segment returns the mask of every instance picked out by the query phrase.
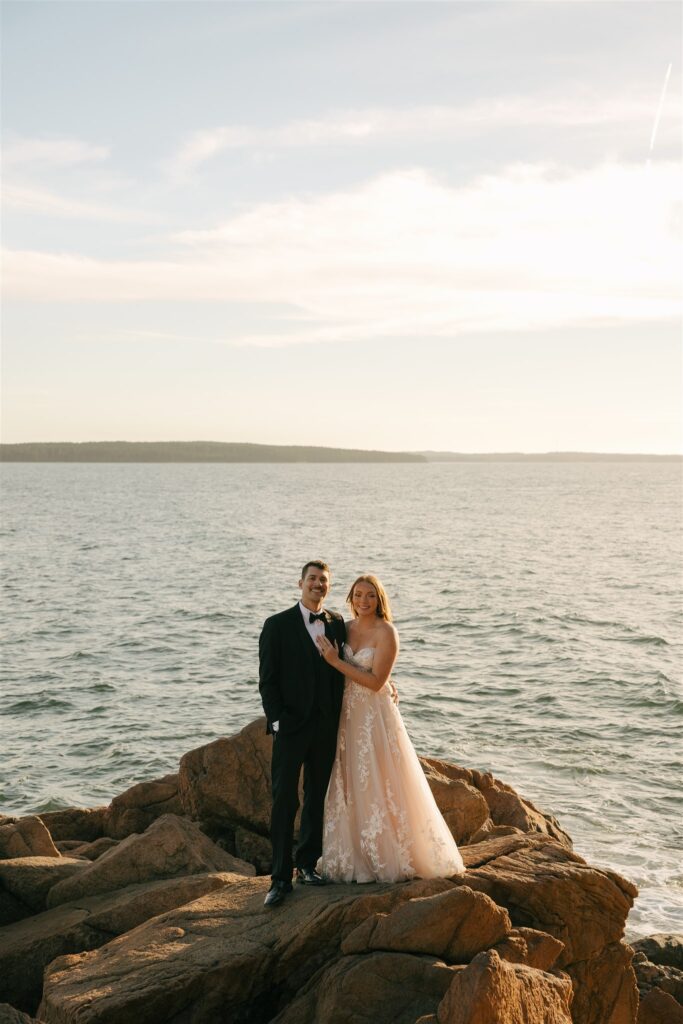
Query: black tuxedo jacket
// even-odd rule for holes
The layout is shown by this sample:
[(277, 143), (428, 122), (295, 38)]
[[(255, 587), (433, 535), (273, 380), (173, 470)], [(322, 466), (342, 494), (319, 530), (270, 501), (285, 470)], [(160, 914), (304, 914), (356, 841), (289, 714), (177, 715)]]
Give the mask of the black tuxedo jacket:
[[(259, 641), (259, 687), (267, 720), (267, 732), (271, 732), (272, 723), (279, 721), (279, 730), (284, 735), (294, 733), (312, 718), (316, 705), (316, 687), (321, 682), (330, 688), (333, 711), (338, 721), (341, 708), (344, 686), (344, 676), (322, 659), (307, 630), (299, 603), (294, 607), (269, 617), (264, 624)], [(341, 649), (346, 637), (343, 617), (337, 613), (325, 611), (325, 635)]]

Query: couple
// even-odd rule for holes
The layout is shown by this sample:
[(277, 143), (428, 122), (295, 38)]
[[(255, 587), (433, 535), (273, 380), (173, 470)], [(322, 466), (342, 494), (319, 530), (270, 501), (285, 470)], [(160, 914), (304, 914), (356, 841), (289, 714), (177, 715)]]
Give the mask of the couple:
[[(349, 622), (322, 607), (330, 587), (330, 570), (324, 561), (314, 560), (305, 564), (299, 583), (302, 598), (295, 606), (266, 620), (259, 640), (260, 690), (269, 732), (273, 734), (271, 839), (273, 847), (272, 885), (266, 897), (265, 906), (277, 906), (292, 889), (292, 849), (300, 770), (304, 768), (304, 792), (299, 841), (295, 856), (297, 882), (321, 886), (325, 881), (344, 882), (398, 881), (414, 877), (448, 877), (465, 869), (454, 840), (437, 807), (398, 710), (390, 674), (398, 653), (398, 633), (392, 624), (389, 603), (380, 581), (366, 574), (354, 581), (347, 598), (353, 616)], [(316, 870), (322, 854), (322, 875)]]

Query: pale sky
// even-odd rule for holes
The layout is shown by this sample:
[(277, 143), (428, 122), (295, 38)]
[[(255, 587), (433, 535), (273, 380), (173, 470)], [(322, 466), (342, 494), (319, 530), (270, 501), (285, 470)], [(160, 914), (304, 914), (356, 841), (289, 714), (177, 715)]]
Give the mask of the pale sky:
[(3, 0), (3, 441), (213, 440), (415, 450), (681, 452), (681, 6), (668, 0), (536, 2), (268, 2)]

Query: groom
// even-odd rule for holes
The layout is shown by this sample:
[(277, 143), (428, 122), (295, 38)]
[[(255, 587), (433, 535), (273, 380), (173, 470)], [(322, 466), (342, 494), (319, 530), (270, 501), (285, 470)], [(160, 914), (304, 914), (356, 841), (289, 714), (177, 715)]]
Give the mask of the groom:
[(265, 900), (265, 906), (278, 906), (292, 889), (292, 852), (294, 821), (298, 806), (298, 782), (302, 764), (304, 769), (304, 792), (299, 841), (295, 856), (297, 882), (320, 886), (325, 883), (315, 869), (322, 847), (324, 801), (336, 750), (336, 740), (344, 686), (343, 675), (331, 667), (321, 656), (315, 638), (324, 634), (341, 649), (346, 637), (343, 617), (322, 607), (330, 587), (330, 568), (322, 560), (311, 560), (304, 565), (299, 583), (302, 598), (292, 608), (267, 618), (259, 639), (259, 687), (267, 720), (267, 731), (273, 734), (271, 835), (273, 850), (272, 884)]

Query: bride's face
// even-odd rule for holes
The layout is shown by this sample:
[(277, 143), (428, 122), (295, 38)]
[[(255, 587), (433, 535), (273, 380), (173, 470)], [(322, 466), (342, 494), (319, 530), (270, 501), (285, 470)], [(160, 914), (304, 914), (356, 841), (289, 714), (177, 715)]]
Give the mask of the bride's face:
[(352, 597), (352, 606), (354, 611), (357, 616), (372, 616), (376, 615), (378, 604), (378, 598), (375, 588), (370, 584), (366, 582), (359, 582), (354, 589)]

